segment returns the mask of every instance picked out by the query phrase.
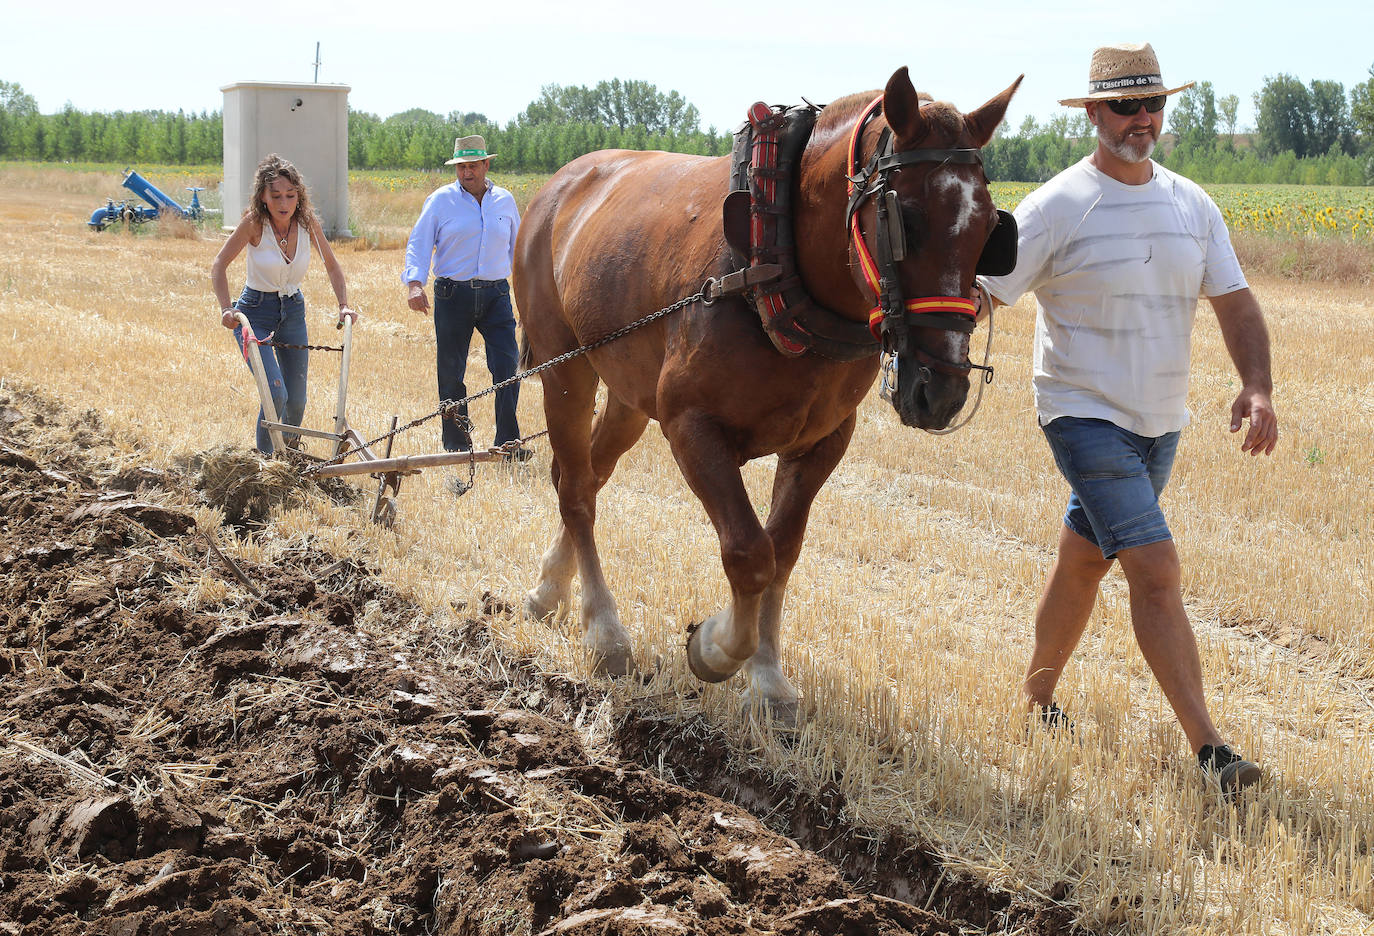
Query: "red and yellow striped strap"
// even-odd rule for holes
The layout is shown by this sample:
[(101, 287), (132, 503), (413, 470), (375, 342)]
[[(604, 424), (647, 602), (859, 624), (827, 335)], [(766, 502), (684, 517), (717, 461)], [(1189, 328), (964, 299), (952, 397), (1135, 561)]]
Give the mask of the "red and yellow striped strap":
[[(976, 309), (972, 300), (965, 297), (943, 296), (908, 299), (904, 304), (907, 314), (919, 314), (937, 312), (947, 312), (963, 314), (976, 319)], [(885, 314), (880, 306), (871, 310), (869, 314), (869, 328), (875, 337), (881, 337), (880, 328)]]
[[(876, 297), (879, 293), (879, 277), (876, 263), (864, 240), (856, 211), (851, 221), (851, 231), (862, 274)], [(879, 94), (865, 109), (857, 121), (849, 143), (848, 154), (848, 166), (857, 167), (859, 163), (862, 132), (871, 114), (880, 107), (883, 101), (883, 95)], [(851, 196), (855, 187), (852, 177), (847, 187)]]

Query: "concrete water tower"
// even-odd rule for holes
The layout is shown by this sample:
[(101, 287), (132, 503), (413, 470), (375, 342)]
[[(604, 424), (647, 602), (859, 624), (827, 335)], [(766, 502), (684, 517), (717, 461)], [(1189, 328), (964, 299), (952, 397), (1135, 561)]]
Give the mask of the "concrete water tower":
[(293, 163), (301, 171), (309, 187), (313, 204), (328, 237), (351, 237), (348, 222), (348, 85), (332, 84), (245, 81), (223, 86), (224, 180), (221, 188), (225, 226), (233, 228), (246, 209), (256, 167), (261, 158), (274, 152)]

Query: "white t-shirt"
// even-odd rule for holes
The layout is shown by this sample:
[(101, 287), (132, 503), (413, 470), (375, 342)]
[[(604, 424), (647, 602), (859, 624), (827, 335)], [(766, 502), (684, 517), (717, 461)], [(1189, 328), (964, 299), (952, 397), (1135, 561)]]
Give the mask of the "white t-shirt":
[(1155, 437), (1186, 427), (1191, 334), (1198, 297), (1224, 295), (1247, 286), (1218, 207), (1198, 185), (1152, 162), (1153, 178), (1144, 185), (1126, 185), (1099, 171), (1086, 157), (1026, 197), (1015, 211), (1019, 232), (1018, 263), (1011, 275), (985, 278), (989, 291), (1008, 306), (1030, 291), (1037, 299), (1033, 388), (1041, 425), (1061, 416), (1105, 419), (1140, 436)]

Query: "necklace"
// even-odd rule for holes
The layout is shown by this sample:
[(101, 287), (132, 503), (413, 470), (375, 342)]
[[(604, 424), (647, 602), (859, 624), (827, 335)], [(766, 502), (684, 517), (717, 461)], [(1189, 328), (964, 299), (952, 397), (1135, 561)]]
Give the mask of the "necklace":
[(269, 219), (273, 232), (278, 235), (278, 242), (281, 247), (286, 247), (291, 227), (291, 223), (289, 220), (285, 234), (278, 234), (274, 224)]

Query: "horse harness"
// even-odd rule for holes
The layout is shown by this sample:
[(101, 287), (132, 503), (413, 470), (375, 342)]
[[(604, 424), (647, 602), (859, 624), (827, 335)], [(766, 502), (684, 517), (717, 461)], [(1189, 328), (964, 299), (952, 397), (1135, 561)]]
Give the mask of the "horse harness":
[[(920, 325), (970, 333), (976, 324), (973, 303), (965, 297), (922, 297), (903, 301), (896, 265), (907, 255), (899, 200), (888, 184), (891, 172), (919, 162), (982, 165), (979, 149), (922, 149), (893, 153), (893, 132), (885, 127), (867, 165), (860, 164), (863, 129), (881, 111), (881, 94), (857, 121), (849, 145), (850, 195), (845, 221), (866, 284), (877, 300), (866, 324), (849, 320), (813, 301), (802, 284), (796, 266), (791, 207), (794, 174), (820, 108), (810, 104), (785, 108), (756, 103), (749, 109), (749, 120), (737, 131), (732, 159), (731, 186), (723, 211), (726, 238), (737, 260), (747, 257), (750, 265), (706, 282), (707, 302), (725, 295), (742, 294), (759, 316), (766, 333), (782, 354), (796, 357), (809, 350), (834, 360), (858, 360), (883, 350), (890, 358), (913, 349), (922, 366), (957, 375), (981, 368), (991, 380), (991, 368), (945, 361), (928, 354), (910, 339), (911, 315), (933, 314)], [(979, 260), (978, 275), (1003, 275), (1015, 267), (1016, 227), (1012, 214), (998, 210), (998, 222)], [(869, 249), (858, 221), (858, 210), (869, 197), (875, 198), (877, 259)]]
[(738, 270), (706, 282), (707, 303), (723, 296), (741, 294), (759, 316), (766, 333), (779, 352), (791, 358), (811, 351), (832, 360), (851, 361), (873, 356), (881, 347), (864, 323), (852, 321), (816, 302), (805, 289), (798, 272), (792, 217), (792, 200), (796, 170), (820, 109), (810, 104), (788, 107), (771, 107), (759, 101), (750, 107), (747, 121), (736, 131), (729, 190), (722, 210), (725, 235)]

